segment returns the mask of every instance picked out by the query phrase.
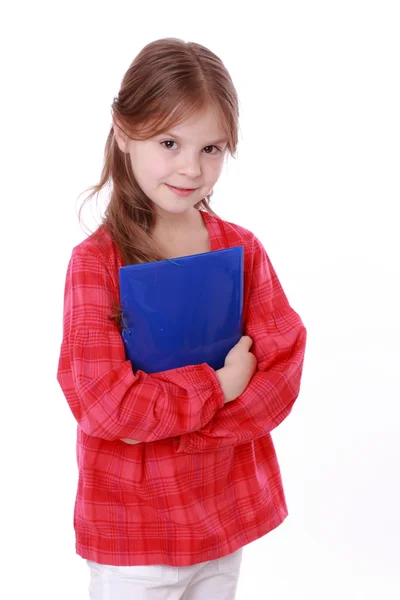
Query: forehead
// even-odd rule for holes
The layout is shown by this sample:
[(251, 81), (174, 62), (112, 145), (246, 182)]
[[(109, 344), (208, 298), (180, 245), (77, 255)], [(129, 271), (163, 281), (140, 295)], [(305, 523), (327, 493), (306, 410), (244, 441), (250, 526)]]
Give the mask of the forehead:
[(226, 141), (226, 135), (221, 123), (219, 112), (214, 107), (208, 107), (200, 112), (196, 112), (182, 122), (168, 128), (168, 132), (184, 140), (190, 141), (194, 138), (201, 140)]

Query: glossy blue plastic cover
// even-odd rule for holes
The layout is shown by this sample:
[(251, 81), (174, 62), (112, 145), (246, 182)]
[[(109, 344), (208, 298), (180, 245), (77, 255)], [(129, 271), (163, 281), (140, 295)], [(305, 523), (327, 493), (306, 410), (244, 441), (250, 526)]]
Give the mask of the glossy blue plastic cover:
[(141, 370), (147, 373), (154, 373), (184, 366), (206, 363), (215, 369), (223, 368), (226, 355), (242, 336), (244, 247), (230, 248), (168, 260), (124, 266), (120, 268), (120, 292), (123, 320), (122, 336), (127, 358), (131, 361), (134, 371)]

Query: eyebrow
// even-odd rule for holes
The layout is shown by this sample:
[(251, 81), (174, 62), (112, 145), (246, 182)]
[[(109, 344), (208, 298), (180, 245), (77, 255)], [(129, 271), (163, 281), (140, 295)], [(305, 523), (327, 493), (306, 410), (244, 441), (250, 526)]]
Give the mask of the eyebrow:
[[(182, 138), (179, 136), (170, 132), (160, 133), (161, 136), (169, 136), (180, 141), (182, 141)], [(219, 145), (225, 143), (227, 143), (227, 139), (225, 138), (219, 140), (210, 142), (207, 144), (205, 145)]]

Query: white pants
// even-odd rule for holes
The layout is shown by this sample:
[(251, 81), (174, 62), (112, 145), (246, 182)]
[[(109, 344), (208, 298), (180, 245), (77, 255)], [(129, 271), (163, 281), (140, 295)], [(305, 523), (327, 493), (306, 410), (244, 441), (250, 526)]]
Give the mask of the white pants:
[(239, 577), (242, 555), (242, 548), (235, 552), (222, 558), (185, 567), (176, 567), (163, 565), (119, 567), (99, 564), (91, 561), (87, 561), (90, 571), (90, 585), (89, 590), (90, 600), (234, 600)]

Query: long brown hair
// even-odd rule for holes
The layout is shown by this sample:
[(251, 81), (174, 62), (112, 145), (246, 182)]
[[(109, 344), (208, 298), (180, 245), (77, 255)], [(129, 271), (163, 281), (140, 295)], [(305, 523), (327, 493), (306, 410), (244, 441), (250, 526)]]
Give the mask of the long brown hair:
[[(239, 113), (237, 93), (230, 76), (221, 59), (203, 45), (174, 38), (165, 38), (150, 43), (143, 48), (134, 60), (123, 78), (118, 95), (114, 98), (111, 109), (113, 120), (131, 139), (148, 139), (184, 121), (198, 111), (210, 106), (217, 109), (221, 124), (228, 141), (227, 149), (233, 158), (236, 152), (238, 140), (238, 121)], [(79, 218), (85, 203), (106, 186), (110, 186), (110, 197), (103, 220), (120, 252), (124, 265), (163, 259), (151, 235), (155, 214), (153, 203), (143, 192), (136, 181), (127, 155), (118, 148), (112, 124), (105, 146), (104, 159), (100, 182), (86, 190), (91, 192), (84, 201), (79, 212)], [(210, 203), (212, 192), (195, 206), (199, 209), (204, 209), (213, 214)]]

